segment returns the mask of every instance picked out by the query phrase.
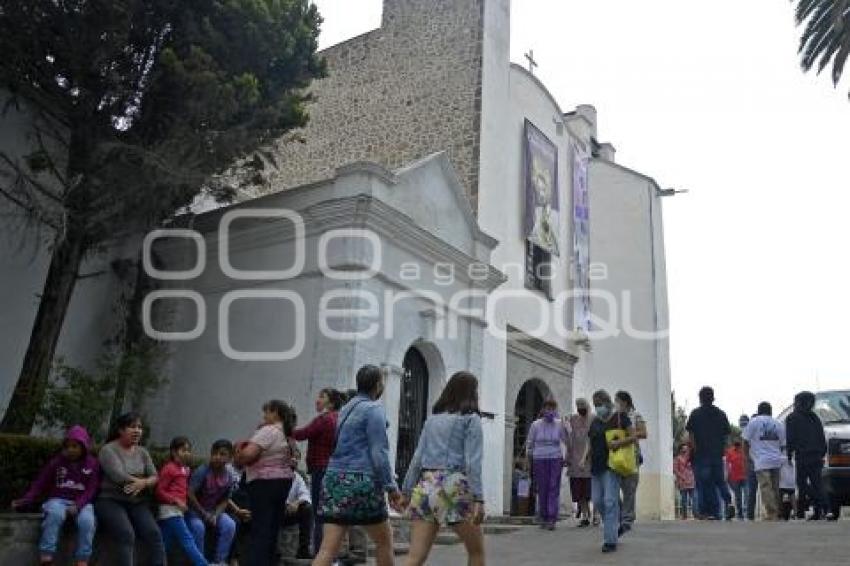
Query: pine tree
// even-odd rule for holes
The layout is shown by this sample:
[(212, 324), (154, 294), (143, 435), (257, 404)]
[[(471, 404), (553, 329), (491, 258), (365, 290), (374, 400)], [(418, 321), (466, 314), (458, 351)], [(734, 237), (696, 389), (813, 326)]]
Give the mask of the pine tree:
[(325, 75), (324, 62), (316, 55), (320, 17), (314, 4), (304, 0), (0, 0), (0, 93), (5, 99), (4, 112), (26, 114), (33, 150), (23, 155), (0, 153), (0, 197), (49, 232), (50, 263), (22, 369), (0, 428), (4, 432), (29, 433), (42, 401), (54, 352), (82, 261), (115, 235), (155, 227), (190, 202), (203, 189), (222, 199), (229, 197), (234, 189), (216, 180), (226, 168), (307, 121), (305, 89), (312, 79)]

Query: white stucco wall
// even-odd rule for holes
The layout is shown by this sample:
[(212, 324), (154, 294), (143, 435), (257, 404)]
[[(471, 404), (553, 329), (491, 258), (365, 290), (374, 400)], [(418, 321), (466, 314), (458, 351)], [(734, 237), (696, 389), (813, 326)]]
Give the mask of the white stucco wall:
[[(479, 223), (501, 242), (492, 255), (493, 265), (505, 272), (509, 279), (498, 291), (516, 292), (519, 298), (497, 303), (496, 315), (500, 325), (510, 324), (554, 346), (579, 356), (571, 397), (589, 396), (595, 387), (630, 390), (656, 434), (646, 443), (641, 512), (644, 516), (666, 516), (671, 509), (668, 485), (671, 467), (669, 428), (670, 369), (667, 337), (653, 341), (639, 340), (623, 335), (594, 344), (592, 352), (578, 351), (551, 323), (544, 333), (534, 333), (542, 314), (531, 302), (542, 303), (550, 320), (560, 316), (565, 328), (571, 328), (572, 304), (548, 304), (539, 293), (525, 290), (523, 272), (511, 264), (525, 265), (525, 245), (523, 229), (524, 208), (522, 139), (524, 122), (527, 118), (558, 147), (560, 204), (561, 256), (553, 258), (556, 277), (552, 284), (553, 294), (572, 290), (569, 267), (572, 251), (572, 141), (590, 147), (595, 132), (595, 110), (588, 106), (579, 107), (576, 112), (566, 116), (543, 84), (519, 65), (507, 65), (503, 32), (510, 26), (503, 20), (487, 23), (496, 39), (485, 40), (484, 88), (482, 102), (481, 185), (479, 191)], [(611, 164), (595, 161), (590, 170), (591, 218), (591, 262), (608, 265), (609, 279), (591, 286), (609, 291), (618, 298), (618, 310), (624, 296), (631, 296), (629, 324), (637, 330), (667, 328), (666, 278), (660, 200), (650, 194), (651, 179)], [(493, 351), (504, 351), (504, 343), (489, 335), (486, 340), (498, 342)], [(505, 396), (504, 412), (512, 413), (510, 394)], [(496, 371), (501, 371), (502, 359), (491, 363)]]
[[(553, 256), (551, 291), (553, 297), (567, 293), (572, 287), (569, 275), (569, 263), (572, 251), (571, 220), (572, 159), (569, 130), (563, 125), (562, 111), (543, 85), (527, 72), (509, 61), (509, 1), (498, 1), (485, 4), (485, 19), (480, 178), (478, 212), (480, 225), (500, 241), (493, 253), (491, 263), (507, 275), (508, 281), (494, 293), (494, 327), (485, 335), (485, 348), (495, 353), (493, 359), (487, 358), (489, 379), (499, 384), (490, 395), (496, 403), (494, 411), (506, 417), (499, 444), (494, 444), (494, 466), (498, 460), (505, 469), (504, 492), (508, 493), (512, 443), (514, 422), (513, 418), (515, 398), (523, 377), (508, 374), (507, 342), (498, 330), (511, 326), (557, 349), (575, 355), (579, 354), (567, 341), (566, 334), (571, 325), (571, 306), (569, 302), (551, 301), (541, 293), (525, 288), (525, 268), (526, 250), (524, 227), (525, 196), (523, 174), (523, 142), (525, 121), (529, 120), (549, 138), (558, 149), (559, 238), (560, 256)], [(564, 412), (568, 412), (572, 399), (572, 383), (558, 383), (569, 378), (557, 376), (541, 369), (536, 377), (549, 384), (552, 390), (570, 392), (567, 397), (558, 399)], [(502, 511), (507, 512), (511, 501), (505, 496)]]
[[(197, 279), (167, 286), (195, 291), (203, 297), (207, 312), (207, 327), (197, 339), (173, 344), (171, 381), (153, 410), (154, 440), (163, 443), (173, 434), (186, 434), (202, 447), (216, 438), (246, 435), (253, 429), (263, 402), (274, 397), (292, 402), (303, 424), (313, 417), (313, 398), (322, 387), (353, 388), (355, 371), (363, 364), (385, 365), (389, 375), (385, 397), (393, 462), (398, 423), (401, 368), (406, 351), (414, 344), (424, 354), (429, 367), (429, 405), (433, 404), (451, 373), (465, 369), (484, 376), (483, 319), (475, 316), (456, 317), (457, 333), (451, 334), (441, 327), (448, 322), (441, 304), (449, 304), (456, 293), (473, 288), (484, 291), (502, 281), (500, 274), (490, 268), (486, 283), (468, 278), (468, 264), (488, 267), (490, 249), (497, 243), (479, 230), (445, 156), (437, 155), (393, 173), (368, 164), (342, 168), (335, 179), (308, 187), (283, 192), (197, 217), (193, 227), (205, 237), (207, 268)], [(306, 227), (305, 266), (293, 278), (267, 281), (235, 281), (225, 276), (218, 263), (219, 240), (216, 232), (223, 212), (247, 208), (295, 210), (302, 215)], [(379, 237), (380, 260), (378, 273), (360, 281), (332, 280), (320, 272), (318, 247), (321, 236), (332, 230), (352, 228), (368, 229)], [(230, 262), (242, 269), (280, 269), (293, 261), (293, 233), (288, 222), (273, 220), (233, 224), (238, 231), (230, 237)], [(303, 328), (293, 324), (293, 309), (276, 300), (234, 302), (228, 331), (236, 348), (251, 351), (288, 349), (299, 335), (306, 341), (301, 354), (287, 361), (244, 362), (223, 355), (219, 342), (221, 321), (217, 310), (225, 293), (242, 289), (290, 290), (302, 299), (306, 315)], [(379, 299), (376, 312), (328, 321), (333, 330), (359, 331), (376, 324), (377, 333), (369, 338), (338, 339), (321, 332), (318, 324), (322, 295), (340, 290), (368, 292)], [(356, 275), (377, 259), (374, 247), (359, 238), (339, 238), (327, 246), (327, 265)], [(171, 266), (186, 264), (193, 243), (164, 243), (156, 249)], [(497, 485), (502, 466), (485, 466), (484, 485)], [(178, 320), (183, 330), (194, 325), (194, 306), (172, 320)], [(483, 405), (487, 411), (488, 382), (482, 382)], [(485, 420), (485, 434), (492, 437), (495, 424)], [(419, 295), (396, 300), (386, 297), (413, 292)], [(496, 504), (496, 490), (488, 489), (488, 503)], [(421, 277), (408, 278), (412, 266), (418, 266)], [(343, 301), (353, 308), (358, 301)], [(453, 269), (456, 277), (445, 276)]]
[(638, 512), (642, 517), (673, 518), (672, 441), (670, 406), (669, 327), (660, 196), (653, 180), (619, 166), (602, 160), (591, 160), (589, 180), (591, 219), (591, 256), (594, 263), (606, 265), (608, 278), (592, 280), (593, 291), (607, 292), (611, 298), (612, 310), (601, 300), (593, 299), (593, 315), (612, 322), (619, 335), (592, 340), (592, 352), (584, 354), (577, 368), (576, 394), (589, 397), (595, 389), (604, 388), (612, 394), (621, 388), (631, 393), (637, 408), (647, 421), (649, 438), (642, 442), (644, 461), (638, 498)]

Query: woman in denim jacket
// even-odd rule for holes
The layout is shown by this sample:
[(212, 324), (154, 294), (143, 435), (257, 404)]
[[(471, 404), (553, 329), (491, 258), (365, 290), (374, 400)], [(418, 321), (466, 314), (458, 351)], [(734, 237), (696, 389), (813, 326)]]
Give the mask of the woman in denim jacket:
[(349, 526), (362, 525), (375, 544), (375, 557), (377, 566), (393, 565), (393, 552), (392, 533), (389, 525), (385, 492), (394, 508), (400, 508), (401, 498), (389, 461), (389, 446), (386, 429), (386, 415), (383, 405), (377, 400), (382, 396), (384, 388), (384, 373), (376, 366), (366, 365), (359, 370), (356, 377), (357, 393), (341, 410), (338, 417), (336, 446), (325, 471), (318, 513), (324, 523), (324, 533), (321, 547), (313, 563), (316, 566), (331, 566)]
[(483, 537), (480, 525), (484, 514), (481, 471), (483, 437), (478, 405), (478, 380), (469, 372), (458, 372), (451, 377), (424, 425), (417, 448), (403, 484), (403, 492), (409, 500), (408, 516), (412, 519), (410, 548), (406, 565), (417, 566), (424, 564), (441, 525), (450, 525), (465, 544), (471, 566), (484, 565)]

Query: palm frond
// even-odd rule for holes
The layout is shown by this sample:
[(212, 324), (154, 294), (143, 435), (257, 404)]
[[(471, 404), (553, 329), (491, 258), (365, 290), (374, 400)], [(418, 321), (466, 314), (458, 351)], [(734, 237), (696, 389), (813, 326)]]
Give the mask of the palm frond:
[(806, 73), (814, 69), (819, 74), (832, 65), (831, 74), (833, 83), (837, 85), (841, 78), (850, 53), (850, 0), (790, 0), (796, 3), (795, 12), (795, 20), (798, 26), (802, 27), (798, 51), (800, 55), (801, 66)]

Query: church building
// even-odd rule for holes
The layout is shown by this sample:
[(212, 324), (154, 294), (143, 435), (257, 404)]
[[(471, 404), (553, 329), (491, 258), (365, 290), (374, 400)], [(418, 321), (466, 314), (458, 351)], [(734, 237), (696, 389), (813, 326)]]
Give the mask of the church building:
[[(642, 515), (672, 516), (673, 504), (668, 317), (661, 199), (664, 194), (652, 178), (615, 163), (615, 147), (598, 139), (596, 109), (586, 104), (565, 112), (532, 71), (510, 61), (510, 0), (384, 0), (381, 27), (325, 50), (330, 75), (312, 86), (316, 99), (302, 142), (282, 144), (278, 149), (281, 168), (269, 183), (274, 192), (329, 177), (335, 167), (355, 161), (370, 161), (394, 169), (443, 150), (457, 175), (481, 230), (498, 241), (490, 261), (507, 279), (489, 298), (499, 331), (484, 332), (483, 409), (496, 415), (488, 431), (487, 468), (503, 491), (487, 503), (509, 513), (513, 459), (520, 455), (527, 428), (545, 397), (554, 397), (565, 413), (578, 396), (589, 397), (596, 388), (629, 390), (649, 424), (650, 438), (642, 444), (644, 461), (639, 496)], [(548, 167), (550, 181), (548, 238), (539, 236), (533, 210), (542, 199), (531, 185)]]
[[(574, 402), (600, 388), (629, 391), (647, 424), (637, 511), (644, 518), (673, 518), (671, 397), (665, 259), (661, 200), (665, 194), (652, 178), (616, 163), (614, 146), (598, 139), (596, 110), (587, 104), (565, 111), (532, 71), (510, 61), (510, 0), (385, 0), (381, 27), (325, 50), (329, 76), (314, 83), (309, 126), (273, 147), (278, 165), (265, 184), (236, 204), (195, 215), (177, 229), (144, 236), (145, 252), (155, 254), (158, 290), (145, 302), (153, 336), (169, 343), (168, 382), (148, 404), (152, 438), (160, 444), (174, 434), (186, 434), (200, 447), (217, 438), (249, 434), (265, 399), (281, 398), (294, 404), (302, 423), (312, 418), (314, 398), (323, 387), (353, 388), (356, 369), (367, 362), (386, 368), (385, 394), (392, 461), (399, 476), (406, 470), (424, 421), (447, 379), (459, 369), (478, 375), (484, 424), (484, 487), (489, 515), (516, 512), (514, 474), (529, 426), (548, 397), (556, 400), (563, 415), (574, 411)], [(101, 321), (116, 290), (103, 278), (78, 284), (58, 352), (89, 365), (106, 329)], [(18, 301), (0, 335), (0, 408), (9, 399), (36, 307)], [(0, 302), (41, 289), (44, 262), (39, 258), (27, 279), (0, 281)], [(21, 270), (25, 261), (2, 252), (0, 270)], [(85, 338), (68, 329), (90, 328)]]

